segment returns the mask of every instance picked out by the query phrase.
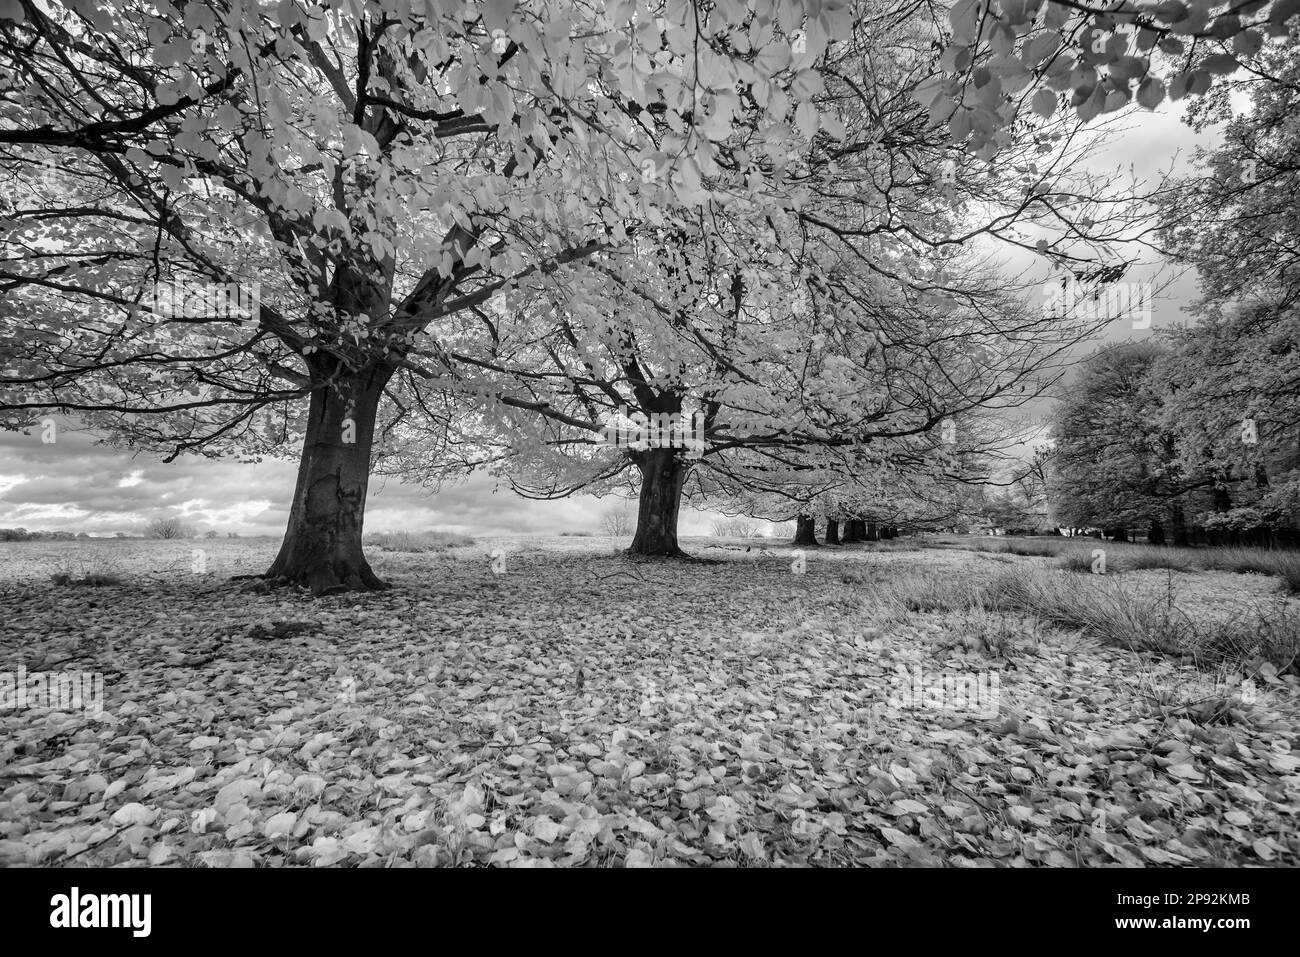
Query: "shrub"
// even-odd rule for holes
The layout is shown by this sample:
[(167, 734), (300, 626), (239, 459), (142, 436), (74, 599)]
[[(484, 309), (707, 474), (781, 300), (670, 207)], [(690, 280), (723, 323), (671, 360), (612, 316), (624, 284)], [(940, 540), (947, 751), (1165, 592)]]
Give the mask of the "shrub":
[(626, 504), (620, 508), (609, 508), (602, 516), (600, 522), (602, 531), (607, 535), (614, 537), (632, 535), (634, 528), (634, 522), (629, 514)]
[(759, 531), (758, 523), (746, 516), (735, 516), (712, 521), (711, 530), (713, 536), (722, 538), (735, 537), (746, 539), (756, 537)]
[(160, 517), (152, 520), (147, 529), (149, 537), (168, 540), (190, 537), (194, 534), (178, 517)]

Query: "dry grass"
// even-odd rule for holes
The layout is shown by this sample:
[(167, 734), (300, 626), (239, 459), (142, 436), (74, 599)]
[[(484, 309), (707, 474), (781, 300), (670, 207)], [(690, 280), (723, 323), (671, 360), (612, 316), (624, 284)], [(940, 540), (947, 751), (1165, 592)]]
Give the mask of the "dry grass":
[(450, 548), (465, 547), (475, 544), (475, 540), (470, 536), (439, 530), (429, 530), (422, 532), (378, 532), (367, 535), (365, 539), (367, 545), (387, 551), (410, 553), (420, 553), (445, 550)]
[[(1081, 577), (1050, 569), (1032, 570), (1022, 567), (1014, 571), (1000, 571), (992, 575), (918, 573), (881, 584), (876, 595), (881, 602), (901, 612), (958, 614), (972, 612), (986, 616), (1020, 614), (1060, 629), (1081, 631), (1102, 641), (1138, 650), (1192, 658), (1200, 667), (1215, 668), (1228, 664), (1252, 672), (1266, 661), (1280, 672), (1300, 671), (1300, 610), (1283, 600), (1257, 605), (1252, 609), (1221, 618), (1197, 620), (1179, 608), (1172, 574), (1161, 599), (1108, 576)], [(1091, 558), (1084, 554), (1064, 556), (1070, 569), (1091, 571)]]
[(1075, 551), (1060, 556), (1060, 563), (1063, 570), (1085, 573), (1092, 573), (1094, 560), (1089, 552)]
[(111, 554), (93, 554), (82, 556), (63, 556), (56, 563), (56, 569), (49, 580), (56, 586), (89, 587), (117, 586), (123, 584), (119, 564)]
[(1105, 553), (1107, 574), (1117, 574), (1133, 570), (1166, 569), (1178, 572), (1221, 571), (1244, 574), (1255, 573), (1276, 576), (1287, 594), (1300, 594), (1300, 551), (1237, 547), (1180, 548), (1113, 542), (1091, 538), (1019, 538), (990, 540), (973, 537), (936, 539), (932, 545), (945, 548), (959, 548), (996, 555), (1059, 557), (1061, 567), (1071, 571), (1091, 572), (1094, 551), (1101, 548)]

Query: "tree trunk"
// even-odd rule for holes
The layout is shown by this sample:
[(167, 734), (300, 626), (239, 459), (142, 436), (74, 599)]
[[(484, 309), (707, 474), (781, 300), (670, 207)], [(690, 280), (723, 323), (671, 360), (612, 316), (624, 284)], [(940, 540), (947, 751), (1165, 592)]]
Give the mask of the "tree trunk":
[(815, 521), (811, 515), (798, 515), (797, 520), (796, 533), (792, 544), (814, 546), (818, 545), (815, 535)]
[(1170, 522), (1172, 529), (1173, 546), (1178, 547), (1187, 547), (1189, 543), (1188, 538), (1188, 531), (1182, 506), (1176, 504), (1170, 507)]
[(843, 528), (843, 534), (841, 537), (841, 544), (848, 544), (862, 541), (863, 535), (862, 523), (858, 520), (849, 519), (844, 521)]
[(827, 517), (826, 524), (826, 530), (824, 538), (824, 543), (828, 545), (840, 545), (841, 541), (839, 535), (839, 520)]
[(1155, 545), (1165, 545), (1165, 535), (1162, 525), (1158, 522), (1152, 521), (1148, 529), (1147, 540), (1148, 544)]
[(867, 522), (865, 531), (864, 540), (869, 541), (875, 541), (879, 540), (876, 522)]
[(674, 448), (654, 448), (638, 453), (637, 464), (642, 477), (636, 530), (627, 554), (644, 556), (679, 557), (684, 554), (678, 546), (677, 530), (681, 495), (690, 467)]
[(313, 368), (313, 380), (322, 382), (311, 394), (309, 416), (290, 515), (282, 547), (264, 577), (279, 584), (306, 586), (316, 596), (338, 592), (379, 590), (389, 587), (372, 572), (363, 554), (362, 535), (375, 421), (380, 397), (392, 370), (381, 367), (370, 367), (351, 375), (337, 375), (329, 384), (319, 368)]

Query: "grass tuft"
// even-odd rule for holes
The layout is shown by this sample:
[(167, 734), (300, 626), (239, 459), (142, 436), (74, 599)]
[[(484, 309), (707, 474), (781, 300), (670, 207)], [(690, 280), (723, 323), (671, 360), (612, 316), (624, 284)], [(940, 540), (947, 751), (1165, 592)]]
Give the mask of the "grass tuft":
[[(1279, 672), (1300, 672), (1300, 610), (1281, 600), (1227, 618), (1198, 623), (1177, 607), (1172, 578), (1162, 599), (1110, 577), (1064, 574), (1059, 570), (1029, 570), (1022, 566), (1014, 571), (1003, 571), (984, 581), (970, 575), (920, 574), (882, 585), (875, 596), (881, 603), (901, 611), (920, 613), (981, 613), (1026, 615), (1055, 628), (1086, 633), (1104, 642), (1137, 650), (1191, 658), (1201, 667), (1220, 667), (1226, 664), (1246, 671), (1267, 661)], [(1063, 556), (1063, 565), (1071, 571), (1092, 570), (1085, 554)]]
[(113, 558), (96, 555), (90, 558), (66, 556), (57, 562), (55, 571), (49, 579), (57, 587), (98, 587), (119, 586), (124, 583), (117, 564)]

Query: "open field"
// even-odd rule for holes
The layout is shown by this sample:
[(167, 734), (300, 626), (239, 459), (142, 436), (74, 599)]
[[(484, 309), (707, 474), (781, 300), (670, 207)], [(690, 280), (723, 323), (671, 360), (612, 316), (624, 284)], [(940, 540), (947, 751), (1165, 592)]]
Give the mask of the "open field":
[[(262, 570), (278, 546), (273, 540), (32, 542), (0, 545), (0, 616), (5, 670), (102, 672), (103, 712), (0, 710), (0, 861), (6, 864), (363, 865), (932, 864), (975, 865), (1300, 864), (1297, 678), (1276, 647), (1154, 649), (1063, 622), (1026, 584), (1046, 588), (1058, 605), (1159, 609), (1165, 621), (1195, 621), (1200, 635), (1244, 621), (1295, 623), (1300, 606), (1274, 576), (1142, 569), (1103, 577), (1061, 570), (1056, 559), (915, 546), (910, 540), (807, 551), (805, 574), (792, 572), (792, 549), (764, 542), (684, 540), (701, 562), (627, 562), (613, 538), (494, 539), (426, 552), (371, 551), (376, 570), (396, 587), (384, 594), (318, 599), (228, 578)], [(980, 700), (907, 693), (910, 687), (936, 688), (942, 674), (970, 677)], [(72, 582), (100, 575), (119, 584), (51, 584), (62, 573)]]

